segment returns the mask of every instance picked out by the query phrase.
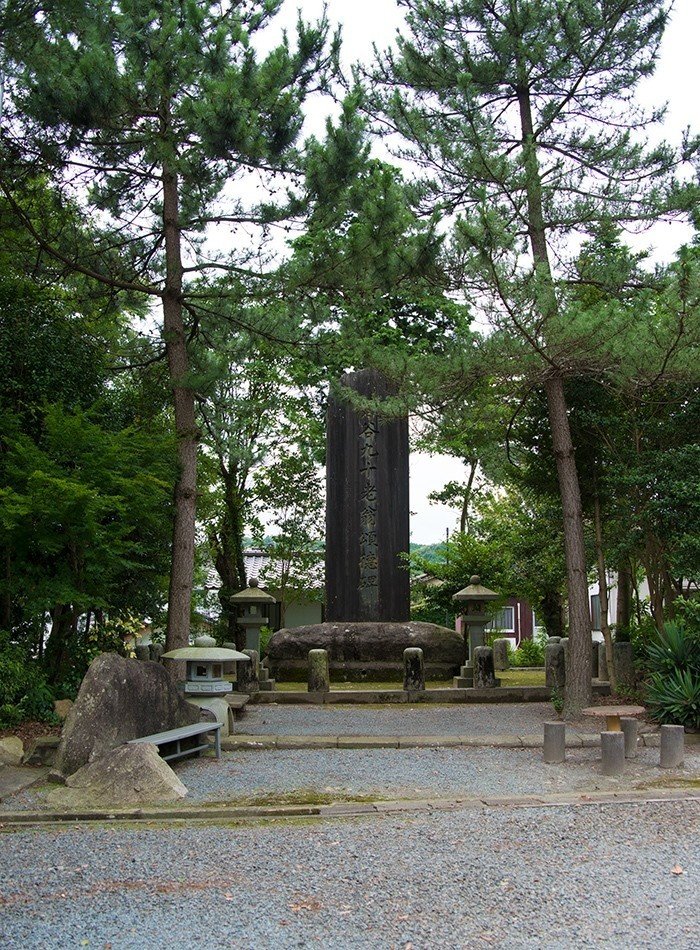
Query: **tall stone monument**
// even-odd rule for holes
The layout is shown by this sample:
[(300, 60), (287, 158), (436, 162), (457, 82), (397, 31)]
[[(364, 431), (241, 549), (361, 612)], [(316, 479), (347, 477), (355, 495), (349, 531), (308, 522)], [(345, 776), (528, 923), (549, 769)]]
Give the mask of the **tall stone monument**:
[[(326, 588), (327, 596), (327, 621), (356, 621), (405, 622), (410, 616), (410, 582), (408, 569), (399, 555), (409, 550), (409, 455), (407, 418), (383, 418), (380, 413), (359, 411), (341, 395), (329, 399), (327, 434)], [(342, 376), (340, 385), (372, 399), (381, 399), (391, 395), (390, 385), (377, 370), (363, 370)]]

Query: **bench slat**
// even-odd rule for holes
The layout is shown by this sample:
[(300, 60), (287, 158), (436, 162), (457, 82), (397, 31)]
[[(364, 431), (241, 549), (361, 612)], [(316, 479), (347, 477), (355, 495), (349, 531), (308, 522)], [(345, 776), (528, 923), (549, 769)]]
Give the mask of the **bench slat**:
[(175, 729), (130, 740), (128, 744), (151, 743), (158, 745), (168, 742), (209, 732), (218, 732), (221, 728), (222, 724), (219, 722), (204, 722), (202, 723), (196, 723)]

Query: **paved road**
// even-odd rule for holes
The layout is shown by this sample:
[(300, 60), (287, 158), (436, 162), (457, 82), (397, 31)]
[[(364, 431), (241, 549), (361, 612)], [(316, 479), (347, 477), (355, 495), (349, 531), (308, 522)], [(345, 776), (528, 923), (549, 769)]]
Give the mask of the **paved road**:
[(172, 829), (74, 828), (63, 831), (10, 833), (3, 835), (0, 853), (0, 926), (4, 950), (87, 946), (123, 950), (134, 948), (276, 948), (324, 947), (332, 950), (462, 948), (595, 948), (696, 950), (698, 943), (697, 897), (700, 883), (700, 806), (696, 801), (655, 804), (619, 804), (548, 808), (486, 809), (328, 821)]

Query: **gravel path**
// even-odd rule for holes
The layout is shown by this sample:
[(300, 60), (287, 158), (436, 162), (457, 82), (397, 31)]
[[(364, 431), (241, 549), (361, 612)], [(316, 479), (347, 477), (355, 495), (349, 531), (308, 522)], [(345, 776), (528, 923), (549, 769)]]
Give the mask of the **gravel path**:
[[(438, 736), (462, 735), (481, 736), (497, 734), (542, 734), (543, 723), (556, 717), (550, 703), (522, 703), (518, 704), (372, 705), (368, 706), (261, 704), (247, 707), (245, 715), (236, 725), (236, 732), (248, 734), (299, 735)], [(598, 732), (601, 723), (586, 719), (587, 731)]]
[[(678, 779), (700, 781), (700, 746), (686, 752), (685, 767), (676, 771), (659, 770), (659, 749), (639, 749), (637, 760), (628, 760), (622, 777), (606, 777), (600, 773), (600, 749), (580, 748), (567, 750), (567, 761), (560, 765), (544, 764), (541, 749), (454, 748), (380, 749), (345, 750), (341, 749), (308, 750), (246, 751), (223, 753), (220, 761), (207, 757), (174, 762), (174, 769), (189, 791), (183, 805), (205, 802), (226, 802), (241, 804), (283, 799), (310, 801), (370, 797), (384, 799), (544, 795), (562, 792), (615, 791), (668, 785)], [(33, 788), (7, 799), (0, 807), (8, 810), (40, 809), (46, 806), (42, 790)]]
[(89, 946), (118, 950), (203, 947), (281, 949), (319, 946), (333, 950), (464, 948), (614, 948), (618, 950), (698, 950), (697, 898), (700, 881), (700, 806), (692, 802), (518, 809), (477, 809), (455, 812), (220, 828), (204, 826), (176, 829), (75, 828), (41, 833), (20, 831), (3, 835), (0, 853), (0, 890), (2, 945), (5, 950), (53, 950)]

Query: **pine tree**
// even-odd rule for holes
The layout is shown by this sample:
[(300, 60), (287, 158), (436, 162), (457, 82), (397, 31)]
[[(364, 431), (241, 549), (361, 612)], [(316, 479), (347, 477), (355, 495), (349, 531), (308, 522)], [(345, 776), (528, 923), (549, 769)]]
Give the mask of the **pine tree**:
[(687, 140), (681, 153), (664, 144), (646, 149), (640, 135), (662, 112), (645, 115), (633, 104), (634, 87), (653, 71), (667, 16), (666, 5), (656, 0), (456, 0), (403, 0), (410, 36), (398, 39), (398, 51), (382, 57), (372, 78), (378, 89), (374, 105), (384, 130), (402, 137), (402, 156), (418, 163), (426, 173), (422, 194), (426, 207), (455, 217), (455, 272), (459, 285), (480, 300), (497, 327), (521, 341), (519, 366), (514, 371), (545, 392), (562, 509), (568, 580), (571, 667), (567, 680), (567, 708), (572, 714), (590, 701), (590, 623), (581, 498), (565, 394), (565, 378), (595, 364), (595, 339), (583, 346), (575, 325), (568, 320), (568, 282), (575, 276), (567, 264), (576, 251), (574, 239), (604, 221), (644, 225), (688, 206), (693, 194), (673, 181), (675, 168), (698, 148)]
[[(198, 434), (188, 344), (208, 299), (206, 276), (223, 271), (244, 280), (264, 272), (270, 228), (291, 213), (285, 188), (298, 161), (294, 147), (301, 130), (303, 100), (322, 84), (338, 49), (334, 40), (328, 53), (328, 22), (310, 26), (299, 20), (295, 49), (284, 34), (282, 42), (263, 57), (255, 50), (261, 33), (279, 11), (282, 1), (216, 3), (191, 0), (46, 0), (40, 3), (9, 0), (3, 19), (7, 89), (2, 140), (4, 166), (0, 186), (13, 210), (44, 255), (116, 290), (150, 300), (161, 311), (163, 343), (169, 371), (179, 455), (169, 599), (167, 643), (171, 649), (188, 643), (194, 550)], [(40, 167), (52, 175), (64, 194), (88, 206), (95, 225), (94, 244), (74, 246), (71, 234), (34, 215), (35, 207), (23, 200), (21, 182)], [(283, 189), (286, 207), (274, 205), (275, 189)], [(219, 227), (218, 244), (209, 239), (213, 227)], [(234, 251), (218, 251), (222, 243)]]

